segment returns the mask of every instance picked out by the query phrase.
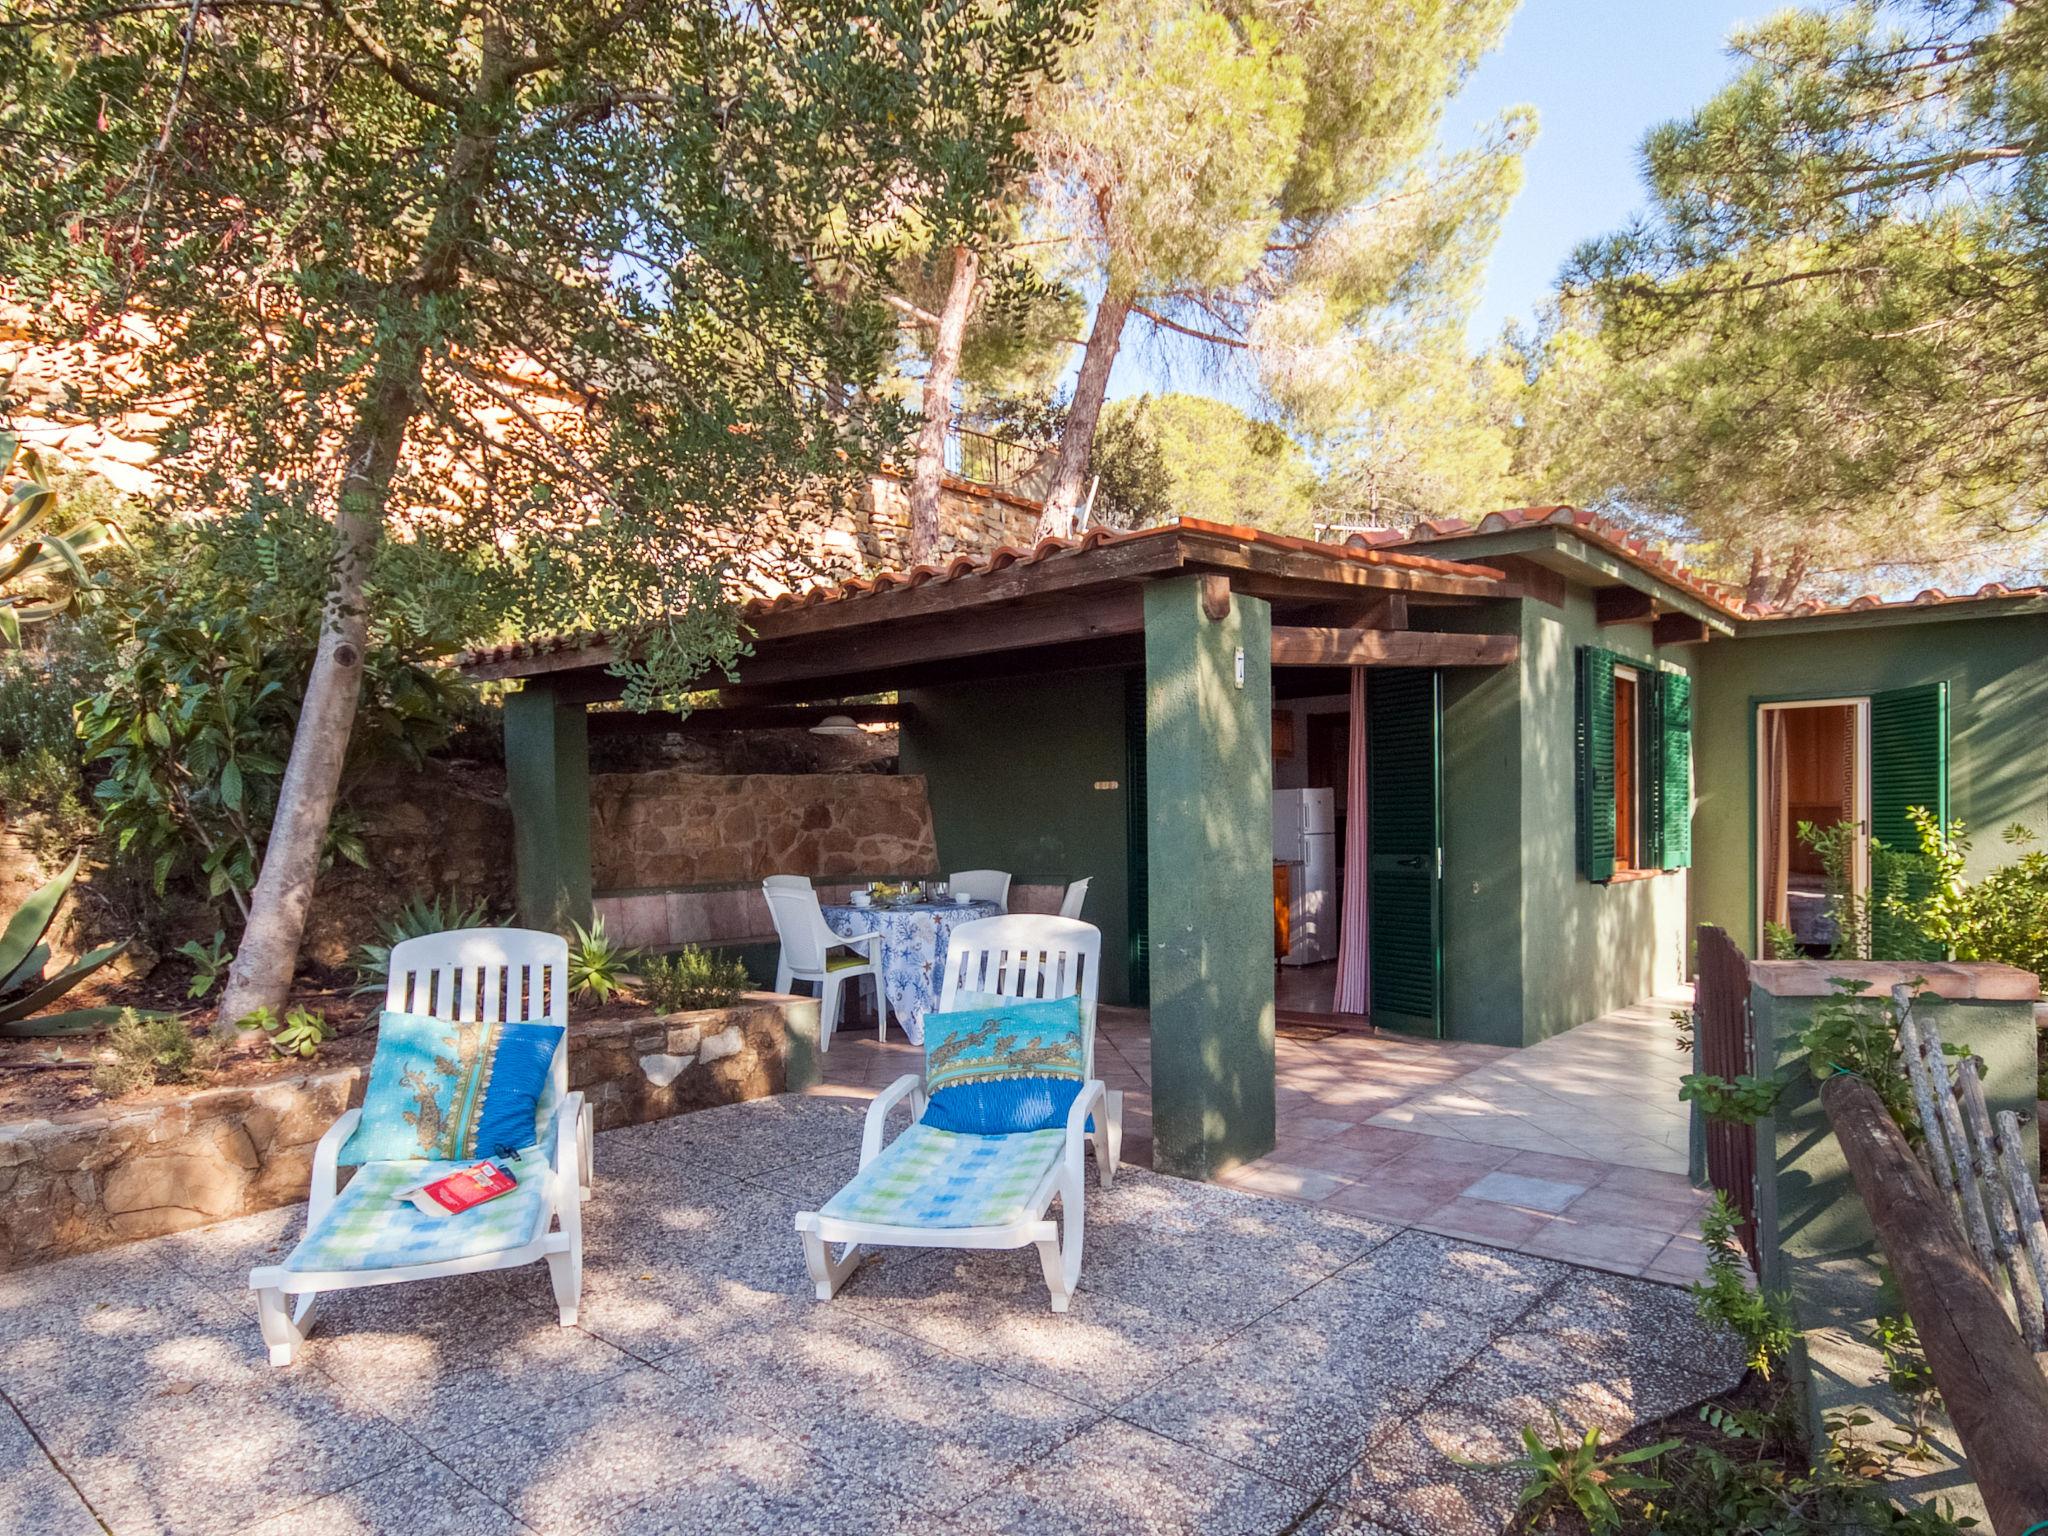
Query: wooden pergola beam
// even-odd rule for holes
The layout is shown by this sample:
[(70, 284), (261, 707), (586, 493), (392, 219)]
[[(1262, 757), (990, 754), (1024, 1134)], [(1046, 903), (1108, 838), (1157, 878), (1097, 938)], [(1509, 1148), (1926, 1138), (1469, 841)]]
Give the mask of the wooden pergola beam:
[(1272, 664), (1276, 666), (1394, 666), (1417, 667), (1502, 666), (1518, 660), (1521, 639), (1514, 635), (1292, 627), (1275, 627), (1272, 631)]

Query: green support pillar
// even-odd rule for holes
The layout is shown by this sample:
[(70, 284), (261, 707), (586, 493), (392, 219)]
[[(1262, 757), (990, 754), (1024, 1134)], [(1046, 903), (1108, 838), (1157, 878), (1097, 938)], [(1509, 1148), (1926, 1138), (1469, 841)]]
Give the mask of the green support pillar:
[(526, 927), (552, 928), (558, 911), (576, 922), (589, 923), (592, 907), (587, 716), (583, 704), (564, 701), (551, 689), (530, 682), (504, 700), (504, 724), (509, 799), (513, 815), (519, 919)]
[(1182, 1176), (1208, 1179), (1272, 1150), (1275, 1141), (1271, 811), (1271, 618), (1266, 601), (1231, 593), (1222, 577), (1188, 577), (1154, 583), (1145, 588), (1147, 851), (1155, 1168)]

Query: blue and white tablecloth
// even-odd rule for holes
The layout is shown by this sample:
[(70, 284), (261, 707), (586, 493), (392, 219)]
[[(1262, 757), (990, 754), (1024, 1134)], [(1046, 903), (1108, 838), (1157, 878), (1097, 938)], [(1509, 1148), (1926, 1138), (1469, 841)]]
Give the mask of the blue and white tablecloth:
[(942, 963), (951, 930), (963, 923), (999, 915), (1001, 910), (994, 902), (978, 901), (962, 904), (949, 901), (899, 907), (826, 904), (821, 907), (827, 924), (842, 936), (879, 930), (883, 990), (891, 1012), (913, 1043), (922, 1043), (924, 1014), (937, 1008), (942, 982)]

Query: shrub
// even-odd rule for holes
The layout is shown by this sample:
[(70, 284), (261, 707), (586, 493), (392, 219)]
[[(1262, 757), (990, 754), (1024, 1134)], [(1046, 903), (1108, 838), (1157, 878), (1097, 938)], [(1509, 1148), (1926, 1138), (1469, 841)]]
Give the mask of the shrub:
[(743, 963), (736, 959), (723, 959), (699, 946), (688, 946), (674, 954), (649, 960), (638, 968), (640, 996), (663, 1013), (730, 1006), (751, 983)]
[(2019, 853), (2013, 860), (1971, 883), (1962, 874), (1972, 845), (1963, 822), (1954, 821), (1944, 830), (1932, 817), (1917, 810), (1909, 812), (1921, 837), (1923, 853), (1937, 869), (1931, 892), (1915, 914), (1931, 938), (1954, 952), (1958, 960), (2003, 962), (2039, 975), (2048, 975), (2048, 853), (2035, 848), (2036, 835), (2017, 823), (2006, 828), (2001, 840)]
[(1740, 1217), (1719, 1191), (1702, 1220), (1702, 1233), (1708, 1252), (1707, 1279), (1691, 1288), (1702, 1320), (1722, 1325), (1740, 1337), (1749, 1350), (1749, 1367), (1767, 1379), (1786, 1356), (1798, 1334), (1785, 1296), (1750, 1288), (1735, 1235)]
[(335, 1031), (320, 1011), (297, 1007), (289, 1009), (281, 1023), (272, 1009), (264, 1006), (235, 1022), (238, 1030), (261, 1030), (270, 1035), (273, 1053), (280, 1058), (298, 1057), (308, 1059), (317, 1056), (325, 1042), (334, 1036)]
[(196, 999), (205, 996), (228, 969), (234, 958), (233, 951), (226, 947), (224, 930), (216, 930), (210, 941), (204, 944), (197, 940), (189, 940), (179, 946), (176, 952), (192, 964), (194, 973), (188, 988), (188, 998)]
[(94, 1087), (109, 1097), (119, 1097), (163, 1083), (198, 1082), (219, 1063), (220, 1045), (208, 1035), (193, 1036), (182, 1019), (173, 1016), (147, 1015), (125, 1009), (109, 1034), (107, 1045), (114, 1059), (96, 1065), (90, 1078)]

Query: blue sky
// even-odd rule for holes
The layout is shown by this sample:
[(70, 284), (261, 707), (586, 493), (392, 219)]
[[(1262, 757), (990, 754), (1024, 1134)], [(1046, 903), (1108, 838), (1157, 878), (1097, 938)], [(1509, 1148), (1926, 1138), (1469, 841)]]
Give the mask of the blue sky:
[[(1469, 334), (1475, 346), (1489, 342), (1508, 318), (1529, 318), (1579, 241), (1620, 226), (1643, 202), (1637, 151), (1647, 130), (1702, 103), (1731, 73), (1724, 42), (1732, 26), (1781, 8), (1771, 0), (1523, 0), (1502, 48), (1485, 60), (1446, 115), (1446, 138), (1454, 141), (1518, 102), (1535, 106), (1539, 121), (1537, 138), (1527, 154), (1525, 186), (1505, 220)], [(1120, 396), (1171, 387), (1229, 396), (1237, 392), (1175, 367), (1172, 382), (1160, 378), (1166, 360), (1155, 348), (1129, 346), (1139, 328), (1133, 326), (1112, 378), (1111, 395)]]

